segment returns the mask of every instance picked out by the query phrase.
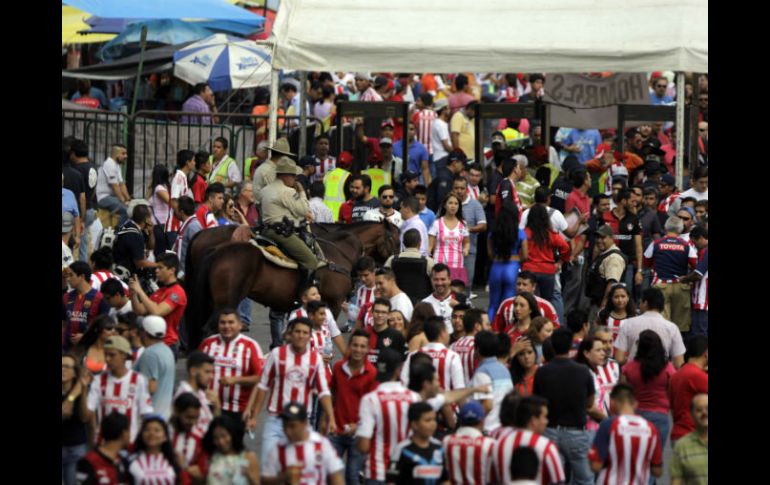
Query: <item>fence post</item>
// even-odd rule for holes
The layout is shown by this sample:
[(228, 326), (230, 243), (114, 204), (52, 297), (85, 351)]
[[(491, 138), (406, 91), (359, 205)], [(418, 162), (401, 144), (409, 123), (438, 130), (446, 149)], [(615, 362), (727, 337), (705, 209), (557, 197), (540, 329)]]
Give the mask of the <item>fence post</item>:
[(126, 175), (125, 179), (129, 195), (133, 198), (134, 180), (135, 152), (135, 115), (131, 114), (126, 121), (127, 129), (127, 142), (126, 144), (127, 148)]

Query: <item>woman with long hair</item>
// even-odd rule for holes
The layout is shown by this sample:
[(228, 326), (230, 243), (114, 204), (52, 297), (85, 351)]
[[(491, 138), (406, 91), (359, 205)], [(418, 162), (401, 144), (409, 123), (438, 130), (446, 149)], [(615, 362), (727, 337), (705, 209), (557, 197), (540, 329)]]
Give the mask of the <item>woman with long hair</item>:
[(668, 392), (670, 381), (675, 372), (673, 365), (669, 361), (660, 336), (653, 330), (644, 330), (639, 335), (637, 351), (634, 359), (626, 363), (622, 368), (620, 381), (630, 384), (634, 387), (636, 400), (638, 404), (637, 408), (640, 415), (655, 425), (659, 433), (662, 448), (664, 448), (669, 434), (669, 422), (670, 402)]
[(156, 257), (164, 253), (170, 246), (167, 240), (165, 228), (167, 221), (171, 214), (170, 183), (170, 174), (168, 168), (165, 164), (156, 164), (152, 171), (150, 184), (147, 189), (147, 196), (149, 200), (152, 215), (154, 239), (155, 239), (154, 253)]
[(543, 344), (552, 334), (554, 330), (553, 323), (545, 317), (539, 316), (533, 318), (525, 335), (532, 343), (536, 353), (536, 360), (539, 365), (543, 363), (543, 352), (542, 350)]
[[(547, 300), (552, 301), (555, 287), (555, 276), (561, 264), (570, 262), (572, 258), (570, 246), (561, 234), (553, 230), (546, 207), (536, 203), (529, 211), (525, 231), (527, 238), (528, 257), (522, 266), (523, 270), (535, 273), (538, 296)], [(555, 258), (555, 250), (559, 250), (559, 262)]]
[(453, 192), (446, 196), (441, 204), (437, 217), (428, 231), (429, 239), (429, 251), (436, 263), (444, 263), (449, 267), (451, 280), (458, 279), (467, 285), (467, 273), (464, 267), (464, 259), (470, 252), (470, 237), (462, 215), (462, 202)]
[(514, 354), (510, 364), (510, 370), (515, 390), (522, 397), (531, 395), (533, 393), (534, 377), (539, 366), (537, 360), (537, 356), (533, 346), (530, 344)]
[(527, 259), (528, 252), (526, 240), (526, 233), (518, 227), (519, 217), (518, 207), (512, 206), (503, 206), (495, 221), (494, 226), (487, 239), (487, 249), (492, 261), (489, 277), (489, 300), (488, 315), (491, 323), (501, 303), (516, 294), (516, 282), (521, 262)]
[(224, 196), (224, 203), (221, 210), (218, 211), (214, 214), (219, 226), (249, 224), (248, 223), (245, 217), (236, 206), (235, 200), (232, 195), (226, 193)]
[(594, 401), (591, 407), (588, 411), (588, 416), (592, 419), (588, 419), (586, 423), (586, 428), (595, 434), (598, 429), (600, 422), (607, 417), (603, 410), (604, 393), (604, 389), (599, 379), (599, 366), (604, 364), (606, 354), (603, 343), (592, 335), (582, 340), (579, 346), (575, 357), (575, 361), (588, 367), (594, 382), (595, 391), (594, 396)]
[(82, 370), (78, 363), (77, 359), (73, 354), (65, 353), (62, 357), (62, 405), (61, 409), (62, 423), (62, 480), (65, 485), (75, 485), (77, 461), (87, 453), (88, 441), (88, 414), (87, 405), (88, 379), (82, 379)]
[(180, 483), (181, 477), (178, 460), (173, 450), (168, 425), (160, 415), (150, 415), (144, 417), (141, 427), (134, 444), (134, 453), (131, 458), (128, 470), (134, 485), (154, 485), (158, 484), (171, 485)]
[(104, 346), (110, 337), (117, 335), (117, 325), (114, 319), (107, 315), (99, 315), (88, 328), (74, 350), (75, 354), (81, 358), (81, 363), (85, 369), (89, 371), (92, 375), (96, 375), (106, 370), (107, 366), (105, 361)]
[(435, 310), (431, 304), (424, 302), (419, 302), (414, 307), (412, 317), (407, 328), (406, 337), (408, 344), (408, 351), (413, 352), (417, 351), (428, 342), (423, 330), (423, 324), (428, 318), (436, 316)]
[(537, 301), (532, 293), (525, 292), (515, 296), (513, 305), (514, 323), (504, 331), (509, 335), (511, 342), (515, 344), (518, 339), (526, 334), (530, 327), (532, 320), (536, 317), (542, 317)]
[(391, 310), (387, 320), (388, 326), (402, 333), (406, 339), (407, 334), (407, 330), (409, 322), (405, 317), (403, 313), (399, 310)]
[(259, 465), (255, 453), (244, 449), (243, 439), (244, 435), (244, 423), (239, 420), (235, 420), (227, 416), (221, 416), (214, 419), (210, 424), (209, 428), (202, 441), (203, 448), (209, 456), (209, 469), (206, 483), (210, 485), (243, 485), (248, 484), (255, 485), (259, 483), (260, 479)]
[[(627, 287), (622, 282), (611, 287), (608, 297), (608, 305), (599, 312), (597, 316), (596, 325), (605, 326), (609, 327), (612, 333), (613, 342), (617, 338), (621, 325), (629, 318), (637, 316), (637, 309)], [(613, 346), (613, 358), (615, 350)]]

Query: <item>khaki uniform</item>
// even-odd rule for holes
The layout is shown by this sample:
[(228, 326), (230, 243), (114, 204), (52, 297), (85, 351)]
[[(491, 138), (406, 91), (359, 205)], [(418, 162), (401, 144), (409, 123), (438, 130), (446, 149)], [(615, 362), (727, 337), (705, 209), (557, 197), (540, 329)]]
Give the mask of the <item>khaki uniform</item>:
[(265, 187), (276, 180), (276, 163), (271, 160), (266, 160), (255, 170), (253, 178), (253, 188), (255, 203), (261, 206), (262, 192)]
[[(262, 218), (265, 225), (270, 225), (282, 222), (285, 216), (296, 225), (304, 219), (304, 215), (311, 210), (305, 193), (299, 193), (293, 188), (288, 187), (278, 178), (265, 187), (261, 193), (262, 200), (261, 209)], [(273, 240), (302, 266), (308, 269), (315, 270), (318, 265), (318, 261), (314, 254), (296, 234), (286, 237), (267, 227), (262, 233), (267, 237)], [(273, 176), (275, 176), (275, 168), (273, 168)]]

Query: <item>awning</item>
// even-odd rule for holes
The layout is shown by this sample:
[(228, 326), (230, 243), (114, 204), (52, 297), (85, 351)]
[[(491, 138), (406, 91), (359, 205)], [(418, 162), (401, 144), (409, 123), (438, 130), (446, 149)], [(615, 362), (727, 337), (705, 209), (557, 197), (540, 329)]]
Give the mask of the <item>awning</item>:
[(263, 22), (263, 18), (243, 8), (228, 4), (219, 0), (133, 0), (127, 1), (105, 0), (63, 0), (63, 3), (103, 18), (132, 18), (155, 19), (173, 19), (188, 18), (222, 20), (229, 20), (258, 25)]
[(77, 32), (89, 29), (89, 25), (85, 23), (85, 19), (91, 16), (90, 14), (69, 6), (62, 5), (62, 45), (106, 42), (114, 38), (116, 34), (90, 34), (86, 35), (80, 34)]
[[(139, 53), (113, 62), (108, 62), (71, 70), (62, 70), (62, 77), (98, 80), (117, 80), (130, 79), (136, 77), (139, 59)], [(142, 74), (151, 74), (173, 69), (173, 55), (175, 51), (180, 49), (189, 44), (182, 44), (175, 46), (165, 46), (147, 50), (144, 55)]]

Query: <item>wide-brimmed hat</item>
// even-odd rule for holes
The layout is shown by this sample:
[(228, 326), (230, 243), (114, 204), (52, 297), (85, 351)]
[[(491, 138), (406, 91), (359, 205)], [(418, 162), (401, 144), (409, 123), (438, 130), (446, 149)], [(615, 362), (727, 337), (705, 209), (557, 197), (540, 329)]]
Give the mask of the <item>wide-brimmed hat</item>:
[(276, 168), (276, 175), (286, 174), (291, 175), (297, 175), (302, 173), (302, 169), (299, 168), (295, 162), (287, 157), (282, 157), (278, 162)]
[(291, 149), (287, 138), (283, 137), (276, 140), (274, 144), (269, 148), (272, 152), (280, 154), (291, 157), (295, 157), (296, 155), (290, 151)]

